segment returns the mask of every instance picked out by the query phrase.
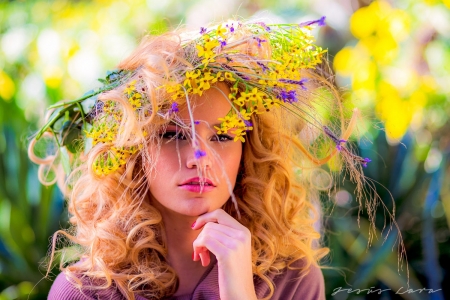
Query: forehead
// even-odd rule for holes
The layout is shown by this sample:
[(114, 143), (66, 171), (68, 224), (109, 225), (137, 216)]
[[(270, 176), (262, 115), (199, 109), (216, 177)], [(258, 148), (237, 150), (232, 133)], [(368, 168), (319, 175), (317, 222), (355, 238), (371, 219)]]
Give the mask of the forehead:
[(189, 103), (190, 105), (190, 109), (186, 105), (181, 108), (178, 114), (179, 118), (183, 120), (185, 123), (189, 123), (192, 118), (197, 121), (205, 121), (211, 124), (220, 123), (217, 118), (222, 118), (227, 115), (231, 108), (231, 102), (228, 97), (230, 90), (226, 84), (221, 83), (212, 87), (200, 96), (190, 97)]

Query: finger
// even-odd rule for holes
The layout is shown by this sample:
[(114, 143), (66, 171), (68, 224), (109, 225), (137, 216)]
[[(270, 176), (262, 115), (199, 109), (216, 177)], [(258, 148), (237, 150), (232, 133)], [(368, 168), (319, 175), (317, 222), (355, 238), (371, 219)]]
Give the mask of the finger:
[(193, 258), (192, 256), (193, 260), (193, 261), (197, 261), (200, 260), (199, 252), (200, 253), (208, 250), (204, 247), (199, 247), (195, 248), (194, 246)]
[[(200, 237), (200, 236), (193, 242), (194, 256), (198, 257), (198, 259), (201, 259), (200, 253), (201, 253), (205, 252), (201, 249), (205, 248), (211, 252), (219, 259), (219, 257), (223, 257), (229, 250), (219, 239), (210, 235), (206, 236), (204, 236)], [(223, 241), (230, 240), (230, 238), (225, 236), (225, 238), (221, 237)], [(220, 233), (216, 233), (217, 234), (221, 234), (223, 237), (224, 235)]]
[(211, 222), (207, 222), (204, 226), (199, 236), (203, 234), (211, 234), (214, 232), (219, 232), (223, 234), (229, 238), (241, 240), (241, 241), (245, 240), (251, 236), (246, 234), (250, 232), (247, 231), (249, 230), (241, 229), (236, 229), (220, 224)]
[(239, 229), (246, 228), (223, 210), (222, 209), (218, 209), (211, 212), (210, 212), (198, 217), (196, 221), (192, 226), (192, 229), (196, 230), (202, 228), (206, 223), (211, 222), (221, 224), (235, 229)]
[(210, 263), (210, 255), (208, 250), (204, 251), (203, 251), (199, 253), (199, 254), (201, 261), (203, 267), (205, 267), (209, 265)]

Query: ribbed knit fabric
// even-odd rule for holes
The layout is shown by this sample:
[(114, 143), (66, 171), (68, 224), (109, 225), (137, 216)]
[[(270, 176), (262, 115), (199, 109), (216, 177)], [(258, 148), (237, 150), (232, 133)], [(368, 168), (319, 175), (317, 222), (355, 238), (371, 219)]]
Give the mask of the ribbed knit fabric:
[[(311, 267), (309, 274), (300, 279), (298, 270), (292, 270), (286, 269), (278, 275), (271, 276), (275, 286), (274, 294), (271, 299), (276, 300), (294, 300), (298, 299), (305, 300), (320, 300), (325, 299), (324, 280), (321, 270), (316, 267)], [(51, 288), (48, 298), (50, 300), (90, 300), (95, 299), (124, 300), (125, 298), (117, 288), (110, 288), (106, 290), (95, 291), (83, 289), (81, 291), (74, 286), (66, 277), (62, 272), (57, 277)], [(218, 268), (217, 262), (208, 266), (192, 294), (166, 298), (172, 300), (219, 300)], [(255, 290), (259, 300), (269, 294), (269, 286), (260, 280), (255, 280)], [(136, 295), (136, 300), (149, 300), (139, 295)], [(296, 267), (301, 266), (302, 262), (298, 261), (292, 265)]]

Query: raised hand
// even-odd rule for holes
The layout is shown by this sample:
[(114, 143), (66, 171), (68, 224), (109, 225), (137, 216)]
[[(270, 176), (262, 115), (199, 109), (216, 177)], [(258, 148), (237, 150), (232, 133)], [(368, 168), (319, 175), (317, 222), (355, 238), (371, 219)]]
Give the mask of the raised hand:
[(250, 231), (236, 220), (221, 209), (219, 209), (200, 216), (192, 226), (193, 230), (202, 230), (198, 237), (193, 243), (194, 253), (193, 257), (194, 261), (200, 260), (203, 266), (209, 265), (210, 261), (210, 251), (216, 256), (218, 265), (220, 296), (222, 300), (247, 299), (257, 299), (254, 286), (253, 279), (251, 255), (251, 236)]

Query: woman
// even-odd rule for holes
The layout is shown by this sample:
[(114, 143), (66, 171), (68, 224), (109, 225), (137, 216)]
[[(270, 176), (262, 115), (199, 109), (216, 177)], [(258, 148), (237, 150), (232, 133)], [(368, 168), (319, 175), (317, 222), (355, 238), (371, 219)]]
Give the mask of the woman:
[[(309, 31), (314, 24), (323, 25), (323, 19), (302, 24), (267, 25), (263, 23), (230, 22), (203, 29), (196, 33), (172, 34), (145, 38), (136, 50), (103, 80), (104, 87), (76, 100), (59, 104), (30, 146), (30, 157), (41, 165), (40, 179), (45, 182), (46, 169), (71, 176), (55, 176), (67, 197), (73, 228), (68, 231), (59, 231), (54, 235), (52, 255), (60, 253), (62, 273), (56, 278), (48, 299), (324, 299), (324, 282), (317, 264), (329, 251), (318, 243), (321, 234), (315, 228), (320, 217), (319, 191), (331, 189), (331, 176), (319, 167), (335, 157), (345, 162), (353, 178), (360, 182), (361, 167), (369, 161), (352, 154), (345, 144), (355, 124), (356, 113), (347, 124), (344, 111), (333, 85), (323, 76), (322, 49), (314, 44)], [(55, 132), (55, 140), (61, 147), (58, 153), (41, 160), (32, 151), (36, 141), (43, 135), (49, 137)], [(74, 246), (55, 251), (57, 235), (64, 235)]]

